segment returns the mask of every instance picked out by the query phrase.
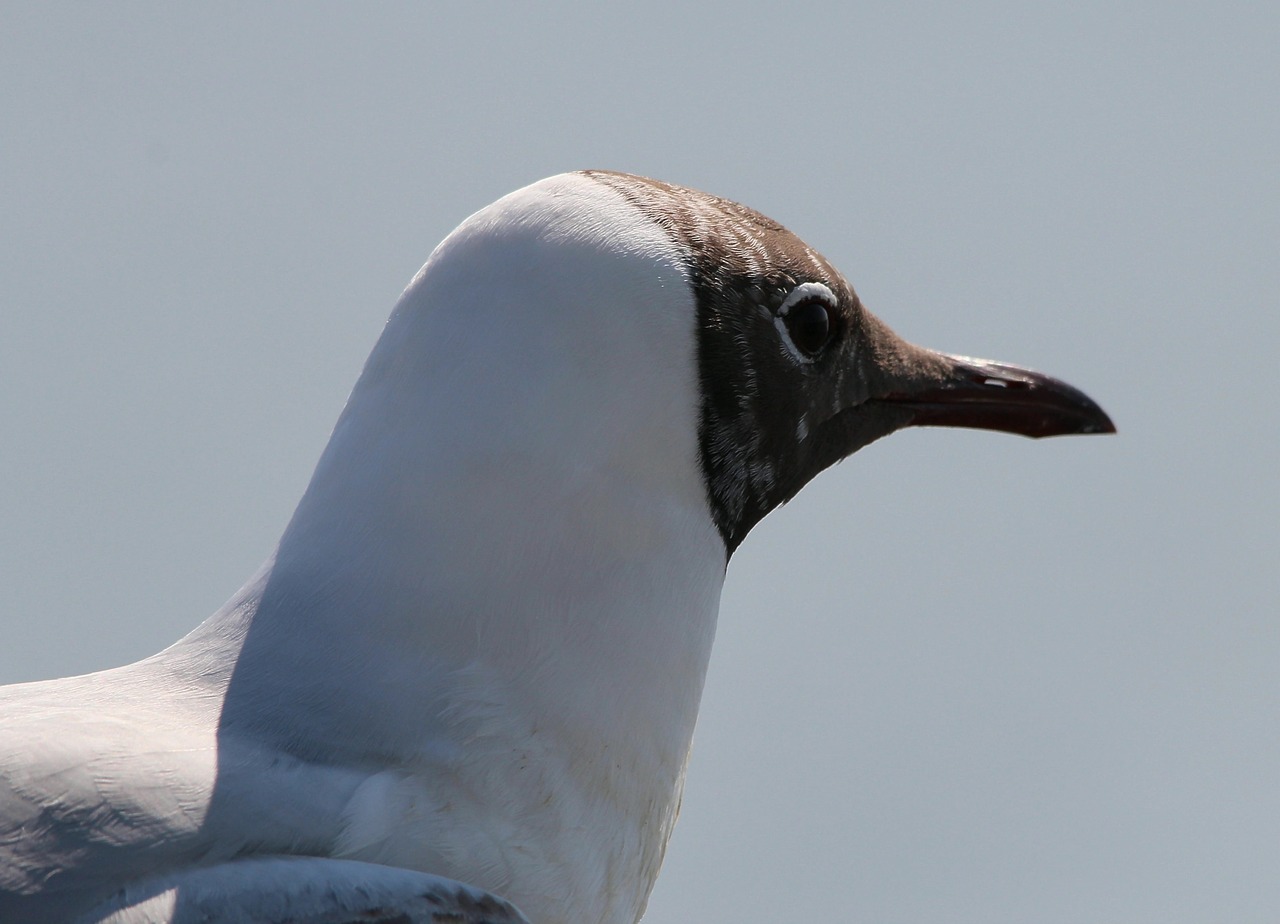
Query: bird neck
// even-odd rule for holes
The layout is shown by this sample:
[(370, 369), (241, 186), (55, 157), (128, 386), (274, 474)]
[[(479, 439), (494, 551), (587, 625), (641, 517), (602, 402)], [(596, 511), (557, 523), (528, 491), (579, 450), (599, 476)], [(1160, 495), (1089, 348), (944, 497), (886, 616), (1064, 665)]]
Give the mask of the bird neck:
[[(461, 466), (452, 479), (432, 478), (433, 490), (411, 502), (401, 491), (342, 514), (326, 504), (304, 506), (282, 542), (260, 594), (237, 664), (237, 682), (268, 688), (291, 700), (327, 704), (318, 721), (329, 738), (339, 715), (349, 716), (353, 726), (340, 732), (349, 741), (367, 738), (374, 751), (411, 743), (412, 729), (378, 726), (406, 720), (414, 724), (436, 707), (457, 705), (451, 679), (484, 676), (487, 698), (528, 715), (544, 728), (558, 726), (587, 738), (653, 736), (679, 751), (691, 733), (712, 640), (724, 567), (723, 545), (704, 509), (642, 492), (627, 493), (615, 480), (586, 471), (567, 477), (541, 468), (537, 460), (490, 459)], [(408, 713), (392, 703), (418, 702)]]
[[(726, 554), (708, 512), (695, 438), (694, 386), (659, 369), (631, 375), (637, 387), (589, 390), (531, 369), (530, 385), (498, 400), (485, 394), (474, 412), (459, 413), (457, 397), (490, 387), (490, 378), (465, 363), (440, 361), (451, 388), (426, 373), (385, 361), (375, 350), (268, 569), (213, 619), (192, 651), (216, 643), (232, 671), (221, 724), (287, 739), (302, 753), (410, 756), (429, 742), (456, 735), (437, 716), (497, 707), (545, 730), (558, 728), (568, 747), (595, 747), (606, 741), (666, 763), (683, 761), (694, 722), (715, 625)], [(546, 402), (562, 409), (556, 416), (540, 411)]]

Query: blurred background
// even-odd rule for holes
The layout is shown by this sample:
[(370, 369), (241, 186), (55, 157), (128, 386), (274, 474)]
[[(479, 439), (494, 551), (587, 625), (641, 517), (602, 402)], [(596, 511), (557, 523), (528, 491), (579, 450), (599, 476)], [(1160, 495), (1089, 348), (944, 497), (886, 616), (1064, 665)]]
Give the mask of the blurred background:
[(435, 244), (465, 216), (514, 188), (562, 170), (599, 166), (651, 175), (743, 201), (788, 225), (843, 269), (872, 310), (917, 343), (1039, 367), (1089, 391), (1116, 419), (1119, 436), (1034, 442), (990, 433), (915, 430), (880, 442), (830, 471), (759, 526), (731, 562), (682, 816), (645, 921), (1073, 922), (1274, 922), (1280, 914), (1280, 581), (1277, 577), (1280, 233), (1279, 9), (1251, 3), (895, 3), (795, 5), (784, 13), (727, 4), (565, 7), (470, 4), (7, 4), (0, 14), (0, 447), (0, 574), (5, 588), (0, 683), (90, 671), (144, 657), (178, 638), (221, 604), (271, 551), (394, 300)]

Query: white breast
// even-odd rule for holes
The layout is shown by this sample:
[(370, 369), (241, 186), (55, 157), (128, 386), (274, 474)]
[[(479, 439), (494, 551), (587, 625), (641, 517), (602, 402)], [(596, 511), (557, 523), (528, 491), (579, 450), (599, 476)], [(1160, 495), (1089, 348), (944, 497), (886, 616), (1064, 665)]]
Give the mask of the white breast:
[(712, 639), (726, 554), (707, 510), (697, 443), (698, 399), (693, 298), (680, 255), (666, 235), (614, 192), (581, 175), (549, 179), (507, 197), (472, 217), (440, 246), (403, 296), (353, 393), (287, 533), (239, 652), (222, 724), (372, 771), (347, 805), (335, 854), (424, 869), (499, 892), (539, 921), (634, 921), (642, 909), (671, 830)]

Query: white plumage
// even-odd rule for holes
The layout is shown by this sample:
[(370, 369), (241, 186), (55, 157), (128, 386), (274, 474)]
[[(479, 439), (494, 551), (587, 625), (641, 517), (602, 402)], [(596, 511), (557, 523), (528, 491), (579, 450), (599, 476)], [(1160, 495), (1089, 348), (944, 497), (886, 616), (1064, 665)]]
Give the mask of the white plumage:
[[(765, 513), (839, 455), (912, 420), (865, 364), (874, 360), (894, 387), (941, 388), (944, 360), (891, 339), (822, 260), (801, 245), (804, 280), (779, 263), (752, 216), (714, 198), (655, 183), (656, 209), (644, 199), (647, 180), (574, 173), (545, 180), (477, 212), (442, 243), (402, 296), (369, 360), (273, 558), (226, 606), (171, 648), (127, 668), (0, 689), (0, 920), (155, 922), (198, 920), (327, 922), (519, 919), (509, 900), (537, 924), (631, 924), (641, 915), (675, 819), (729, 552), (753, 521), (714, 516), (709, 450), (740, 480), (767, 472)], [(783, 443), (752, 438), (748, 458), (708, 428), (708, 337), (723, 336), (702, 290), (697, 235), (716, 235), (741, 257), (760, 332), (731, 334), (794, 376), (816, 376), (827, 354), (806, 354), (790, 341), (793, 305), (820, 297), (806, 336), (820, 338), (827, 320), (847, 331), (846, 364), (805, 413), (780, 421)], [(811, 379), (773, 381), (743, 353), (751, 407), (795, 396)], [(823, 448), (864, 405), (875, 421), (835, 455)], [(686, 228), (673, 230), (665, 198), (687, 193), (697, 205)], [(763, 515), (743, 480), (731, 516)], [(789, 476), (792, 450), (814, 460)]]

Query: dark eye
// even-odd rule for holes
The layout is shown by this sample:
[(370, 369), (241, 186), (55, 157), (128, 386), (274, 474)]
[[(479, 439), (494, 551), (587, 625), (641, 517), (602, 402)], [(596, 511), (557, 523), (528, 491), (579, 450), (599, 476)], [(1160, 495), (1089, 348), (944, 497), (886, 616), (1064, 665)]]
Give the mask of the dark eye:
[(825, 300), (818, 298), (810, 298), (795, 305), (785, 315), (784, 322), (792, 342), (801, 353), (810, 358), (815, 358), (827, 345), (831, 339), (834, 327), (830, 306)]

